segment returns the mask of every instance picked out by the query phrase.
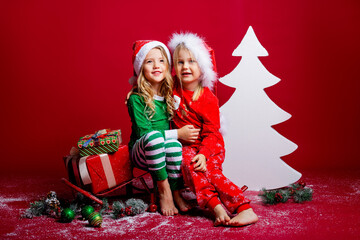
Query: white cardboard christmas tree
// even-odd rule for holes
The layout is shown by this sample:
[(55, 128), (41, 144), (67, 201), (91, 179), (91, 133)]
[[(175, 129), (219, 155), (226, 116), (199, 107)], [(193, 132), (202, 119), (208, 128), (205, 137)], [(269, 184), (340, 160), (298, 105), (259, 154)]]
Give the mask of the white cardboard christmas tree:
[(234, 51), (232, 55), (242, 57), (240, 62), (232, 72), (218, 80), (224, 84), (236, 89), (231, 97), (220, 109), (225, 119), (226, 131), (224, 135), (226, 154), (226, 158), (223, 166), (225, 175), (236, 184), (240, 186), (246, 185), (252, 190), (259, 190), (262, 188), (271, 189), (283, 187), (295, 182), (301, 177), (301, 174), (285, 163), (280, 157), (287, 155), (296, 150), (297, 145), (285, 138), (271, 127), (287, 120), (292, 116), (279, 108), (265, 93), (264, 89), (278, 83), (280, 79), (271, 74), (262, 64), (258, 57), (268, 56), (266, 49), (261, 45), (256, 36), (252, 27), (250, 26), (245, 36), (238, 47)]

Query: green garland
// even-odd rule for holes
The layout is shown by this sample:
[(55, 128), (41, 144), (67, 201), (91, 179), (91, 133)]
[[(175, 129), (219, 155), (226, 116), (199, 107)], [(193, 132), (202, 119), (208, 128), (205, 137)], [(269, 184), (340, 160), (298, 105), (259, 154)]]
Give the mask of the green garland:
[(148, 206), (143, 200), (131, 198), (132, 199), (128, 199), (124, 204), (122, 201), (117, 201), (113, 202), (112, 208), (113, 210), (112, 214), (115, 219), (123, 217), (127, 215), (128, 216), (132, 216), (143, 213), (147, 210)]
[(306, 184), (304, 182), (300, 182), (298, 183), (292, 184), (289, 186), (284, 188), (271, 190), (266, 190), (268, 189), (263, 188), (259, 194), (259, 195), (262, 199), (263, 203), (273, 205), (279, 203), (283, 203), (287, 202), (291, 197), (295, 203), (301, 203), (305, 201), (311, 201), (312, 199), (313, 190), (309, 187), (305, 187)]
[[(82, 209), (91, 207), (94, 213), (94, 207), (99, 209), (99, 205), (93, 206), (95, 202), (89, 202), (89, 199), (80, 193), (78, 193), (73, 201), (61, 201), (61, 205), (54, 191), (50, 191), (47, 196), (43, 198), (38, 201), (31, 202), (29, 208), (22, 212), (21, 217), (26, 218), (31, 218), (44, 215), (56, 218), (63, 222), (71, 222), (78, 215), (83, 215), (83, 219), (86, 219), (85, 214)], [(98, 213), (98, 218), (102, 219), (102, 215), (112, 215), (115, 219), (126, 216), (133, 216), (144, 213), (148, 209), (148, 205), (143, 200), (139, 199), (129, 198), (125, 203), (121, 201), (114, 201), (111, 207), (107, 199), (102, 199), (103, 203)], [(95, 224), (91, 224), (89, 225), (98, 226)], [(89, 210), (86, 215), (90, 214)]]

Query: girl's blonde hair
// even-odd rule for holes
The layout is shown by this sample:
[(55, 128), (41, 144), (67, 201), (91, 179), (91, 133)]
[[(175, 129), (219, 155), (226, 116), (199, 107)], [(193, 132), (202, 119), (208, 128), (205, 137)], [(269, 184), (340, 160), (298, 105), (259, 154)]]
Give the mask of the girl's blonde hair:
[[(133, 88), (131, 92), (132, 94), (136, 94), (143, 97), (146, 105), (145, 112), (149, 114), (150, 120), (155, 113), (154, 94), (152, 87), (148, 80), (145, 77), (143, 72), (144, 64), (143, 62), (142, 64), (139, 75), (137, 79), (137, 88), (135, 89)], [(165, 62), (167, 67), (164, 80), (160, 83), (159, 94), (164, 97), (167, 107), (167, 111), (169, 115), (169, 118), (172, 118), (174, 111), (174, 100), (172, 96), (173, 80), (169, 68), (169, 61), (166, 53), (163, 47), (157, 46), (152, 49), (159, 49)]]
[[(176, 47), (173, 54), (173, 59), (175, 71), (180, 83), (181, 89), (182, 87), (181, 76), (178, 72), (178, 63), (180, 49), (181, 50), (189, 51), (187, 52), (190, 54), (191, 58), (196, 60), (194, 57), (192, 52), (186, 47), (184, 43), (181, 43), (176, 46)], [(203, 92), (203, 87), (200, 81), (199, 82), (199, 83), (194, 91), (194, 93), (192, 99), (193, 101), (197, 101)], [(201, 70), (200, 66), (199, 69)]]

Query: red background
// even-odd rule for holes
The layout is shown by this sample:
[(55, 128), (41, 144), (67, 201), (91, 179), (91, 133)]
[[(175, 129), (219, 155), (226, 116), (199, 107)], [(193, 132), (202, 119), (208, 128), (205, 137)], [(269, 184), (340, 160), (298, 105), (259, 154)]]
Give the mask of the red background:
[[(121, 129), (126, 143), (130, 134), (130, 122), (124, 100), (130, 87), (127, 81), (132, 74), (132, 43), (139, 39), (154, 39), (166, 42), (174, 31), (192, 31), (204, 36), (215, 50), (220, 77), (226, 75), (236, 67), (241, 58), (230, 56), (245, 34), (249, 26), (253, 26), (259, 40), (269, 53), (269, 57), (262, 57), (261, 61), (270, 72), (281, 79), (279, 83), (265, 90), (269, 96), (279, 107), (293, 115), (291, 119), (274, 127), (278, 132), (300, 146), (295, 152), (282, 158), (296, 170), (326, 168), (359, 168), (359, 129), (360, 112), (359, 91), (360, 21), (360, 4), (357, 0), (299, 1), (247, 1), (243, 0), (221, 1), (140, 1), (13, 1), (0, 1), (0, 31), (1, 127), (1, 173), (8, 173), (65, 175), (62, 158), (81, 136), (103, 128)], [(219, 98), (222, 105), (231, 95), (232, 89), (219, 84)]]

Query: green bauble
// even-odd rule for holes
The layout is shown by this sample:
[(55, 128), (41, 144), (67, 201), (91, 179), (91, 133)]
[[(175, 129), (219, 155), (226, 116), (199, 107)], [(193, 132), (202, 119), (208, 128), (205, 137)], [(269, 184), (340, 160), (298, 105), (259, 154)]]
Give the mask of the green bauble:
[(97, 212), (92, 212), (88, 217), (89, 224), (94, 227), (101, 227), (102, 222), (103, 220), (101, 215)]
[(84, 219), (88, 219), (89, 215), (94, 212), (94, 208), (92, 206), (88, 205), (87, 205), (83, 207), (81, 211), (82, 216)]
[(66, 208), (62, 210), (61, 215), (61, 220), (64, 222), (71, 222), (75, 217), (75, 213), (72, 209), (68, 208)]

